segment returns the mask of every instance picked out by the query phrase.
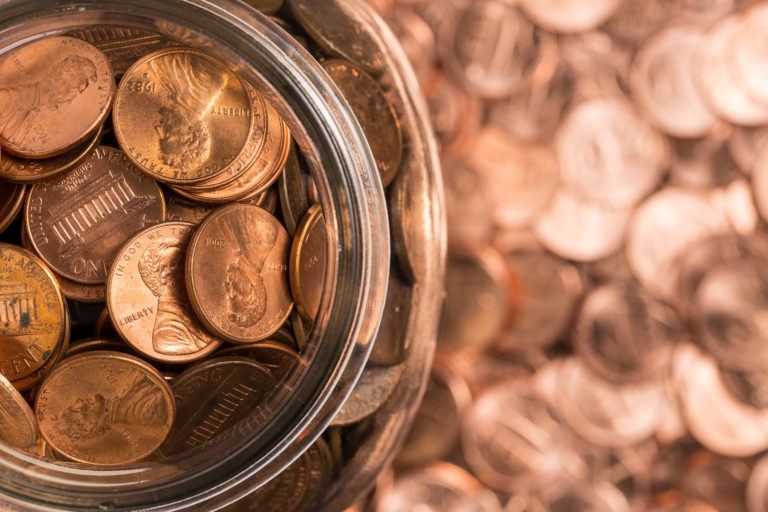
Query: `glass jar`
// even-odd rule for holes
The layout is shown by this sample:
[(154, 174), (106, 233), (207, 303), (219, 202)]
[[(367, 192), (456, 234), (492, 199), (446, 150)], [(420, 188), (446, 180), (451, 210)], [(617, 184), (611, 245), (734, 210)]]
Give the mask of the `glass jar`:
[[(375, 162), (363, 132), (342, 95), (312, 56), (269, 18), (237, 0), (0, 0), (0, 52), (4, 52), (39, 38), (98, 25), (149, 30), (185, 46), (199, 48), (227, 65), (260, 90), (286, 121), (310, 168), (328, 229), (326, 283), (319, 313), (303, 355), (305, 363), (293, 372), (263, 411), (253, 414), (200, 450), (161, 462), (145, 462), (114, 469), (94, 469), (66, 463), (54, 463), (0, 445), (0, 510), (214, 510), (240, 499), (272, 479), (302, 454), (326, 429), (363, 370), (384, 311), (390, 267), (390, 234), (386, 200)], [(397, 97), (410, 143), (409, 150), (421, 157), (400, 185), (398, 198), (419, 208), (408, 220), (411, 264), (416, 275), (406, 336), (413, 344), (397, 394), (373, 417), (374, 426), (359, 453), (369, 452), (367, 464), (356, 455), (339, 472), (324, 501), (330, 510), (352, 502), (364, 492), (401, 442), (425, 386), (432, 355), (441, 293), (445, 246), (439, 166), (434, 143), (416, 81), (396, 40), (369, 8), (352, 0), (323, 0), (337, 7), (375, 42), (385, 59), (388, 89)]]

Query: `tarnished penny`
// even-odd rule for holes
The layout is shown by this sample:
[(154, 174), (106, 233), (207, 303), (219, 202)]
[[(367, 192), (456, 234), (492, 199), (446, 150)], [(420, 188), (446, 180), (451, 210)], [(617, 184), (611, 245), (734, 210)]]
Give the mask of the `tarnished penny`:
[(100, 145), (82, 165), (63, 175), (32, 187), (25, 207), (25, 221), (31, 242), (40, 256), (59, 274), (71, 280), (85, 284), (103, 284), (116, 253), (129, 238), (145, 227), (162, 222), (165, 214), (164, 200), (159, 186), (136, 168), (120, 150)]
[(293, 237), (299, 224), (311, 206), (309, 198), (309, 182), (311, 178), (300, 160), (299, 149), (292, 143), (285, 166), (278, 180), (278, 186), (281, 210), (287, 230)]
[(278, 330), (288, 317), (293, 307), (288, 274), (290, 239), (285, 229), (274, 216), (257, 206), (238, 204), (232, 204), (216, 211), (206, 219), (195, 233), (189, 245), (186, 262), (186, 279), (188, 291), (194, 309), (201, 321), (213, 333), (229, 341), (247, 343), (265, 339)]
[(196, 183), (223, 173), (245, 149), (253, 128), (254, 120), (250, 94), (238, 77), (221, 63), (202, 53), (191, 49), (173, 48), (151, 53), (135, 63), (125, 74), (116, 95), (113, 118), (115, 135), (129, 158), (141, 169), (157, 180), (180, 185)]
[(249, 359), (238, 357), (219, 357), (202, 362), (179, 375), (171, 384), (176, 404), (176, 418), (172, 431), (156, 453), (162, 457), (170, 457), (198, 447), (204, 446), (236, 424), (248, 415), (258, 410), (276, 388), (276, 382), (267, 368)]
[(348, 426), (359, 422), (375, 413), (392, 395), (399, 382), (405, 368), (403, 364), (395, 366), (382, 367), (367, 366), (355, 386), (352, 392), (332, 421), (332, 426)]
[(326, 255), (326, 230), (322, 211), (319, 205), (314, 205), (309, 210), (299, 226), (293, 242), (290, 257), (290, 281), (293, 298), (297, 309), (304, 319), (311, 321), (316, 317), (319, 310), (325, 279)]
[(56, 451), (71, 460), (102, 466), (122, 465), (141, 460), (155, 451), (169, 433), (174, 420), (175, 406), (171, 389), (160, 374), (152, 367), (138, 358), (117, 352), (95, 351), (71, 357), (59, 364), (46, 379), (40, 388), (35, 405), (35, 412), (43, 437)]
[(280, 10), (283, 4), (283, 0), (246, 0), (247, 4), (266, 14), (272, 14)]
[(48, 158), (62, 154), (77, 146), (103, 123), (108, 114), (115, 91), (115, 83), (112, 68), (106, 56), (91, 44), (71, 37), (58, 36), (39, 39), (6, 53), (0, 61), (0, 139), (4, 152), (24, 158)]
[(16, 448), (27, 449), (31, 447), (37, 442), (39, 435), (37, 421), (32, 410), (24, 398), (4, 376), (0, 375), (0, 440), (6, 444)]
[(43, 262), (31, 253), (16, 246), (0, 243), (0, 340), (0, 373), (13, 383), (32, 374), (43, 366), (51, 357), (64, 337), (67, 323), (64, 300), (53, 275)]
[(70, 35), (89, 42), (104, 53), (110, 61), (115, 75), (121, 76), (139, 59), (153, 52), (175, 45), (172, 41), (156, 33), (147, 30), (125, 27), (102, 25), (96, 25), (71, 32)]
[(223, 356), (238, 356), (251, 358), (269, 370), (277, 382), (281, 381), (297, 368), (306, 364), (306, 362), (296, 351), (289, 346), (282, 343), (271, 341), (264, 341), (246, 345), (230, 347), (220, 351), (216, 354)]
[(65, 329), (62, 338), (47, 361), (36, 371), (25, 377), (12, 382), (15, 388), (21, 392), (27, 391), (38, 385), (48, 374), (53, 367), (59, 363), (70, 346), (71, 332), (72, 325), (70, 319), (69, 309), (65, 307)]
[[(0, 234), (15, 220), (22, 208), (25, 197), (26, 187), (0, 181)], [(6, 159), (6, 155), (3, 155), (2, 159)]]
[(33, 183), (46, 180), (68, 171), (73, 168), (80, 165), (90, 155), (101, 139), (103, 130), (99, 130), (91, 137), (89, 141), (59, 156), (42, 160), (35, 160), (18, 158), (4, 154), (0, 160), (0, 178), (17, 183)]
[(193, 223), (169, 222), (151, 227), (139, 233), (127, 242), (116, 256), (109, 275), (107, 285), (107, 299), (110, 315), (120, 336), (142, 354), (155, 360), (171, 363), (184, 363), (200, 359), (210, 354), (220, 345), (220, 341), (208, 333), (195, 316), (188, 298), (185, 284), (184, 263), (187, 248), (194, 229)]
[(394, 109), (387, 99), (386, 95), (377, 82), (364, 71), (350, 62), (341, 60), (330, 60), (323, 63), (324, 68), (339, 88), (352, 109), (365, 133), (378, 167), (382, 183), (386, 187), (393, 181), (399, 169), (403, 151), (403, 137), (398, 118)]

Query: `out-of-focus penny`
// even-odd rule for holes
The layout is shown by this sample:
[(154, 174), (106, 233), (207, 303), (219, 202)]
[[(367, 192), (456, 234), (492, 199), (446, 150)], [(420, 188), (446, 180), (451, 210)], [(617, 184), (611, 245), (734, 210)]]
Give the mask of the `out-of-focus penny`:
[(276, 388), (276, 382), (266, 367), (246, 358), (236, 357), (218, 357), (200, 363), (179, 375), (172, 383), (173, 394), (176, 402), (176, 419), (170, 434), (156, 453), (163, 458), (177, 455), (189, 450), (204, 446), (226, 431), (248, 415), (258, 410)]
[(375, 341), (374, 346), (368, 360), (370, 364), (382, 366), (391, 366), (403, 363), (407, 359), (411, 352), (413, 340), (407, 336), (411, 311), (411, 306), (413, 294), (413, 285), (395, 268), (391, 268), (383, 315)]
[[(16, 185), (0, 181), (0, 234), (15, 220), (22, 208), (25, 197), (26, 187), (22, 185)], [(6, 159), (5, 155), (3, 155), (2, 159)]]
[(119, 334), (140, 353), (155, 360), (170, 363), (185, 363), (199, 359), (211, 354), (220, 345), (220, 341), (207, 332), (194, 315), (186, 290), (184, 267), (185, 254), (195, 226), (189, 223), (169, 222), (151, 227), (139, 233), (127, 242), (116, 256), (109, 275), (107, 285), (107, 299), (110, 315)]
[(238, 356), (250, 358), (269, 369), (275, 380), (279, 382), (283, 380), (296, 369), (306, 364), (303, 358), (293, 349), (289, 346), (282, 343), (270, 341), (264, 341), (251, 344), (227, 348), (217, 353), (223, 356)]
[(608, 99), (596, 99), (582, 103), (573, 109), (558, 130), (555, 143), (563, 179), (573, 191), (614, 208), (624, 208), (633, 206), (656, 187), (669, 163), (669, 149), (664, 138), (637, 113), (632, 104), (624, 100), (612, 98)]
[(200, 52), (191, 49), (171, 48), (150, 54), (136, 62), (125, 74), (116, 95), (113, 118), (115, 135), (129, 158), (141, 169), (157, 180), (179, 185), (190, 184), (206, 180), (224, 172), (244, 150), (253, 130), (254, 118), (249, 92), (239, 78), (220, 62)]
[(764, 409), (768, 408), (768, 370), (761, 368), (757, 368), (745, 371), (734, 370), (720, 366), (720, 374), (724, 385), (731, 394), (746, 404), (759, 409)]
[(674, 26), (661, 32), (646, 42), (635, 57), (630, 78), (633, 96), (639, 103), (657, 127), (668, 134), (679, 137), (696, 137), (706, 135), (718, 121), (700, 94), (696, 81), (695, 54), (703, 40), (703, 30), (695, 26)]
[(726, 143), (733, 131), (729, 124), (719, 122), (706, 136), (694, 139), (672, 139), (672, 157), (669, 172), (669, 184), (686, 188), (694, 188), (699, 189), (726, 186), (742, 176), (738, 166), (729, 153)]
[(0, 373), (13, 383), (32, 374), (43, 366), (51, 357), (64, 336), (66, 328), (65, 304), (58, 285), (49, 269), (33, 254), (16, 246), (0, 243), (0, 337), (3, 341), (0, 345)]
[(98, 130), (87, 142), (63, 154), (56, 157), (40, 160), (18, 158), (4, 154), (0, 160), (0, 178), (17, 183), (33, 183), (46, 180), (68, 171), (82, 163), (91, 154), (102, 138), (103, 130)]
[[(494, 214), (491, 188), (485, 177), (462, 161), (454, 161), (444, 164), (444, 182), (448, 237), (449, 245), (456, 246), (484, 246), (489, 242), (493, 234), (494, 222)], [(768, 187), (766, 197), (768, 201)]]
[(0, 440), (7, 444), (16, 448), (27, 449), (33, 446), (38, 440), (39, 434), (36, 417), (24, 398), (4, 376), (0, 375)]
[(670, 2), (666, 0), (624, 0), (620, 4), (618, 9), (605, 25), (605, 30), (612, 36), (623, 42), (631, 44), (638, 44), (650, 36), (669, 20), (674, 14), (680, 2)]
[(39, 39), (7, 52), (0, 61), (0, 139), (4, 152), (23, 158), (47, 158), (60, 155), (81, 144), (83, 140), (99, 128), (107, 117), (115, 91), (115, 82), (111, 66), (106, 56), (91, 44), (71, 37), (58, 36)]
[(300, 161), (299, 150), (295, 144), (292, 144), (283, 170), (280, 174), (278, 185), (280, 205), (286, 227), (290, 235), (294, 236), (299, 224), (306, 214), (311, 204), (309, 199), (308, 182), (311, 178)]
[(136, 357), (116, 352), (94, 351), (71, 357), (59, 364), (46, 379), (39, 390), (35, 406), (35, 412), (43, 437), (56, 451), (73, 461), (102, 466), (122, 465), (141, 460), (154, 452), (167, 436), (173, 423), (175, 409), (172, 391), (159, 373), (149, 365)]
[(314, 0), (289, 0), (288, 4), (291, 11), (299, 23), (318, 44), (330, 53), (349, 60), (360, 66), (368, 72), (377, 75), (383, 71), (386, 64), (384, 56), (379, 48), (377, 43), (360, 23), (354, 20), (345, 9), (344, 3), (338, 0), (330, 0), (323, 4), (323, 9), (318, 9)]
[(332, 426), (347, 426), (355, 424), (367, 418), (376, 412), (392, 395), (399, 382), (404, 370), (404, 364), (395, 366), (383, 367), (367, 366), (359, 379), (350, 395), (332, 421)]
[(743, 14), (740, 28), (735, 36), (734, 45), (732, 55), (735, 60), (739, 75), (749, 95), (754, 98), (761, 104), (768, 104), (768, 87), (765, 83), (768, 79), (768, 60), (762, 50), (768, 42), (765, 35), (768, 31), (768, 5), (757, 1), (747, 9)]
[(528, 16), (537, 24), (543, 28), (557, 32), (581, 32), (594, 29), (608, 19), (621, 5), (621, 0), (583, 0), (567, 2), (562, 2), (558, 0), (521, 0), (521, 5)]
[(164, 200), (159, 186), (136, 168), (120, 150), (100, 145), (81, 166), (53, 179), (32, 186), (25, 207), (25, 220), (30, 240), (38, 254), (59, 274), (71, 280), (85, 284), (104, 284), (110, 267), (117, 252), (128, 239), (143, 228), (163, 221), (165, 213)]
[(190, 241), (186, 261), (186, 279), (189, 295), (195, 311), (202, 322), (213, 333), (228, 341), (248, 343), (265, 339), (278, 330), (287, 319), (293, 307), (288, 274), (290, 239), (285, 229), (276, 218), (261, 208), (252, 205), (234, 204), (218, 209), (203, 222)]
[(737, 127), (727, 141), (727, 148), (732, 158), (737, 164), (740, 170), (747, 175), (752, 175), (755, 168), (762, 164), (768, 163), (765, 156), (768, 152), (768, 127)]
[(383, 90), (373, 78), (350, 62), (339, 60), (331, 60), (323, 63), (324, 68), (339, 88), (352, 109), (365, 133), (377, 164), (382, 183), (386, 187), (391, 183), (399, 170), (403, 152), (403, 136), (397, 115)]
[(469, 94), (450, 80), (443, 73), (436, 73), (422, 86), (428, 103), (431, 123), (436, 136), (440, 144), (441, 153), (445, 156), (454, 156), (460, 154), (469, 147), (475, 133), (480, 127), (483, 115), (482, 104), (478, 98)]
[(326, 230), (322, 211), (319, 205), (314, 205), (309, 210), (299, 226), (293, 242), (290, 257), (290, 281), (293, 298), (298, 311), (305, 320), (312, 321), (316, 317), (319, 310), (324, 284), (326, 255)]
[(175, 45), (172, 41), (156, 33), (147, 30), (125, 27), (102, 25), (97, 25), (71, 32), (69, 35), (87, 41), (103, 52), (109, 60), (116, 76), (121, 76), (139, 59), (153, 52)]
[(561, 56), (573, 72), (575, 101), (581, 101), (594, 99), (615, 97), (620, 98), (626, 97), (629, 88), (627, 84), (630, 72), (632, 51), (601, 31), (593, 31), (585, 33), (571, 35), (560, 38)]

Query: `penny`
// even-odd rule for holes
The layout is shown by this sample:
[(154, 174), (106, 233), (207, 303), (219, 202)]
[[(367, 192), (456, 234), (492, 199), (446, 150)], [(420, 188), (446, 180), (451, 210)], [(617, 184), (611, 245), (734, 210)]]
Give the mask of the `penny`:
[(378, 75), (383, 71), (386, 64), (386, 60), (377, 43), (361, 24), (348, 14), (344, 3), (338, 0), (330, 0), (319, 10), (314, 0), (288, 0), (288, 6), (298, 22), (317, 43), (331, 54), (347, 59), (362, 67), (366, 72)]
[(606, 24), (605, 28), (610, 35), (626, 43), (633, 44), (638, 44), (651, 35), (667, 22), (676, 12), (679, 2), (664, 0), (626, 0), (621, 2), (618, 9)]
[(341, 60), (330, 60), (323, 63), (323, 67), (341, 91), (363, 129), (376, 161), (383, 186), (388, 186), (396, 176), (402, 160), (403, 150), (403, 136), (397, 115), (393, 107), (389, 102), (385, 93), (370, 75), (350, 62)]
[(176, 405), (176, 417), (173, 428), (156, 453), (162, 458), (171, 457), (196, 448), (206, 446), (250, 414), (260, 411), (260, 407), (269, 397), (276, 387), (276, 382), (267, 368), (254, 361), (237, 357), (218, 357), (200, 363), (185, 371), (174, 380), (171, 386)]
[(367, 366), (360, 377), (351, 393), (333, 419), (330, 425), (337, 426), (348, 426), (358, 423), (374, 414), (393, 394), (404, 372), (404, 364), (394, 366), (382, 367)]
[(39, 434), (36, 417), (24, 398), (4, 376), (0, 375), (0, 440), (6, 444), (15, 448), (28, 449), (38, 441)]
[(732, 54), (740, 77), (749, 95), (761, 104), (768, 102), (768, 88), (766, 88), (765, 81), (768, 77), (768, 60), (760, 49), (767, 43), (766, 36), (766, 29), (768, 25), (768, 6), (762, 3), (755, 3), (744, 12), (738, 32), (734, 37), (734, 44)]
[(695, 55), (704, 38), (703, 30), (694, 26), (675, 26), (662, 31), (646, 42), (634, 59), (630, 78), (633, 97), (641, 106), (657, 127), (666, 133), (674, 136), (691, 138), (705, 135), (712, 129), (717, 120), (700, 94), (696, 82)]
[(612, 99), (596, 99), (579, 104), (569, 114), (557, 132), (555, 143), (563, 180), (572, 191), (614, 208), (632, 207), (658, 185), (669, 162), (669, 151), (665, 139), (636, 112), (632, 104), (624, 100)]
[(222, 356), (238, 356), (251, 358), (269, 370), (276, 381), (279, 382), (284, 380), (295, 370), (303, 366), (307, 363), (296, 351), (285, 344), (271, 341), (261, 342), (227, 348), (217, 353)]
[(39, 160), (23, 159), (4, 154), (0, 162), (0, 178), (14, 183), (33, 183), (49, 179), (66, 172), (75, 167), (79, 166), (91, 154), (102, 138), (104, 129), (100, 129), (85, 143), (63, 154), (56, 157)]
[(135, 357), (116, 352), (94, 351), (71, 357), (59, 364), (49, 375), (40, 388), (35, 405), (35, 412), (43, 437), (57, 452), (71, 460), (101, 466), (123, 465), (143, 459), (155, 451), (167, 436), (173, 423), (175, 408), (171, 390), (159, 373), (148, 364)]
[(38, 159), (58, 156), (78, 146), (102, 125), (109, 113), (115, 90), (115, 83), (112, 68), (106, 56), (91, 44), (71, 37), (58, 36), (42, 38), (14, 49), (4, 55), (0, 61), (0, 140), (5, 152), (18, 157)]
[(112, 323), (108, 308), (106, 306), (99, 315), (94, 326), (94, 336), (120, 337), (117, 332)]
[(116, 93), (113, 118), (115, 134), (126, 155), (142, 170), (157, 180), (178, 185), (193, 184), (223, 173), (245, 149), (254, 126), (254, 118), (250, 96), (245, 86), (237, 76), (218, 61), (202, 53), (191, 49), (171, 48), (150, 54), (137, 61), (125, 74)]
[(16, 246), (0, 243), (0, 338), (4, 341), (0, 346), (0, 373), (13, 383), (28, 376), (43, 366), (52, 355), (64, 337), (67, 322), (64, 301), (58, 285), (49, 269), (33, 254)]
[(65, 308), (65, 327), (62, 337), (51, 355), (41, 367), (29, 375), (23, 378), (15, 380), (12, 383), (17, 390), (21, 392), (27, 391), (38, 385), (48, 374), (53, 367), (58, 364), (68, 349), (70, 344), (72, 325), (70, 319), (70, 314), (68, 308)]
[(667, 365), (673, 344), (680, 338), (683, 332), (681, 323), (671, 308), (654, 299), (634, 283), (616, 282), (603, 285), (591, 291), (585, 299), (572, 335), (576, 351), (591, 370), (603, 378), (618, 383), (651, 379), (658, 376)]
[(425, 233), (434, 228), (434, 222), (430, 210), (427, 206), (425, 189), (429, 186), (430, 178), (425, 176), (419, 171), (425, 163), (424, 156), (414, 151), (408, 151), (399, 173), (389, 190), (389, 207), (390, 227), (392, 235), (392, 246), (401, 270), (405, 277), (414, 283), (422, 279), (427, 271), (424, 263), (425, 255), (429, 250), (425, 245), (424, 241), (426, 237)]
[(116, 339), (102, 338), (92, 338), (88, 339), (80, 340), (70, 345), (63, 356), (65, 359), (82, 353), (96, 351), (108, 351), (119, 352), (129, 354), (133, 354), (129, 346), (125, 343)]
[(87, 41), (105, 54), (109, 60), (116, 76), (120, 77), (139, 59), (153, 52), (175, 45), (176, 43), (154, 32), (137, 28), (103, 25), (96, 25), (70, 32), (69, 35)]
[(422, 87), (428, 103), (431, 124), (440, 146), (441, 154), (445, 156), (454, 156), (460, 154), (469, 147), (475, 133), (480, 127), (483, 115), (483, 108), (479, 99), (469, 94), (450, 80), (443, 73), (435, 73)]
[(749, 512), (763, 512), (768, 504), (768, 456), (763, 455), (754, 467), (749, 478), (746, 491), (747, 507)]
[[(26, 191), (26, 187), (22, 185), (16, 185), (0, 181), (0, 234), (15, 220), (22, 208), (24, 202)], [(2, 158), (6, 158), (4, 154)]]
[(37, 253), (62, 277), (84, 284), (104, 284), (110, 267), (118, 250), (135, 233), (148, 226), (161, 222), (165, 214), (164, 200), (159, 186), (136, 168), (121, 150), (99, 145), (82, 165), (60, 176), (32, 186), (25, 207), (25, 221), (30, 240)]
[(745, 88), (743, 79), (734, 63), (734, 42), (744, 30), (741, 18), (734, 15), (717, 22), (706, 33), (696, 59), (699, 86), (704, 97), (710, 107), (719, 116), (732, 123), (747, 126), (761, 125), (768, 121), (768, 107), (762, 106), (751, 98)]
[(195, 311), (202, 322), (212, 333), (232, 342), (247, 343), (265, 339), (278, 330), (289, 316), (293, 306), (290, 290), (288, 266), (290, 246), (288, 234), (277, 219), (262, 209), (253, 205), (233, 204), (216, 211), (203, 222), (190, 240), (186, 262), (186, 279), (189, 295)]
[(623, 3), (619, 0), (585, 0), (566, 2), (562, 2), (558, 0), (521, 0), (521, 7), (535, 23), (545, 29), (557, 32), (583, 32), (596, 28), (609, 18), (619, 7)]
[(275, 13), (280, 10), (283, 4), (283, 0), (246, 0), (247, 4), (266, 14), (271, 14)]
[(384, 309), (378, 332), (375, 339), (374, 345), (368, 360), (370, 364), (381, 366), (391, 366), (400, 364), (406, 361), (412, 351), (413, 341), (408, 335), (409, 320), (412, 309), (413, 287), (400, 272), (393, 268), (391, 268)]
[(152, 359), (168, 363), (185, 363), (201, 359), (216, 350), (221, 342), (207, 332), (194, 315), (185, 287), (184, 259), (195, 225), (178, 222), (168, 222), (151, 227), (141, 232), (125, 243), (116, 256), (107, 280), (107, 299), (110, 315), (120, 336), (139, 352)]
[(491, 199), (492, 195), (491, 185), (486, 178), (462, 161), (449, 161), (443, 165), (444, 177), (445, 207), (447, 220), (448, 240), (450, 245), (463, 246), (482, 246), (487, 244), (493, 235), (494, 221), (494, 213)]
[(563, 59), (573, 71), (575, 95), (574, 101), (616, 97), (621, 98), (625, 97), (629, 91), (628, 80), (631, 64), (631, 50), (625, 47), (601, 31), (593, 31), (588, 33), (565, 36), (561, 39), (561, 51)]
[(732, 132), (731, 127), (724, 123), (718, 123), (705, 137), (693, 139), (672, 139), (672, 158), (669, 173), (669, 184), (686, 188), (705, 188), (726, 186), (742, 176), (738, 166), (729, 153), (726, 143)]
[(744, 403), (749, 405), (758, 409), (763, 409), (768, 408), (768, 370), (758, 368), (745, 371), (732, 370), (728, 368), (720, 367), (720, 375), (724, 385), (730, 393)]
[(409, 10), (399, 10), (396, 16), (387, 16), (385, 20), (401, 45), (416, 74), (417, 79), (421, 81), (428, 77), (437, 58), (436, 37), (428, 23), (418, 15)]
[(294, 142), (291, 146), (285, 166), (278, 180), (278, 185), (280, 205), (286, 227), (290, 235), (294, 236), (299, 224), (311, 206), (309, 199), (308, 182), (311, 178), (302, 163), (298, 148)]
[(520, 89), (528, 78), (538, 58), (539, 34), (535, 27), (512, 3), (502, 0), (479, 0), (462, 4), (455, 16), (447, 16), (441, 24), (438, 34), (439, 51), (442, 63), (448, 73), (474, 95), (490, 99), (507, 97)]
[(197, 225), (201, 223), (208, 215), (214, 211), (214, 206), (197, 203), (178, 196), (175, 194), (168, 194), (166, 199), (167, 205), (166, 220), (174, 222), (187, 222)]
[(313, 326), (307, 323), (295, 309), (294, 309), (290, 317), (291, 330), (294, 334), (295, 345), (298, 350), (302, 350), (306, 345), (309, 339)]
[(758, 127), (754, 128), (746, 127), (737, 127), (727, 142), (727, 148), (732, 158), (744, 174), (751, 175), (756, 168), (767, 162), (765, 155), (768, 154), (768, 128), (764, 127)]
[(274, 334), (271, 337), (272, 340), (292, 348), (296, 350), (299, 350), (298, 344), (295, 338), (292, 328), (286, 325), (284, 325)]
[(309, 210), (299, 226), (291, 247), (290, 262), (290, 280), (292, 295), (297, 309), (303, 318), (310, 321), (314, 320), (319, 311), (325, 279), (326, 257), (326, 230), (322, 211), (319, 205), (314, 205)]

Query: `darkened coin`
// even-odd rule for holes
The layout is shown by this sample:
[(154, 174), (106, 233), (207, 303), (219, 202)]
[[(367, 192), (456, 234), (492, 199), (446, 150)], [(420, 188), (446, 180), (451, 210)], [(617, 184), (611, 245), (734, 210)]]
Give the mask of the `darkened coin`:
[(139, 59), (153, 52), (175, 45), (172, 41), (156, 33), (145, 30), (127, 27), (105, 26), (94, 26), (71, 32), (72, 36), (87, 41), (103, 52), (109, 60), (116, 76), (121, 76)]
[[(0, 233), (2, 233), (16, 218), (21, 210), (25, 197), (26, 187), (0, 181)], [(7, 158), (4, 154), (1, 159), (5, 160)]]
[(65, 174), (43, 183), (35, 184), (30, 191), (25, 208), (25, 220), (31, 243), (40, 256), (59, 274), (71, 280), (85, 284), (104, 284), (110, 267), (117, 252), (130, 237), (145, 227), (162, 222), (165, 214), (164, 200), (159, 186), (136, 168), (120, 150), (100, 145), (82, 165)]
[(110, 314), (121, 337), (142, 354), (155, 360), (170, 363), (186, 363), (208, 356), (219, 346), (220, 341), (207, 332), (194, 315), (186, 290), (184, 271), (184, 258), (195, 225), (189, 223), (169, 222), (151, 227), (139, 233), (126, 243), (116, 256), (107, 283), (107, 298)]
[(16, 246), (0, 243), (0, 340), (0, 372), (12, 383), (30, 375), (42, 367), (51, 356), (62, 341), (66, 329), (65, 304), (59, 288), (54, 277), (42, 261), (31, 253)]
[(725, 387), (738, 399), (747, 404), (759, 409), (763, 409), (768, 408), (768, 370), (762, 369), (757, 369), (745, 371), (732, 370), (727, 368), (720, 368), (720, 373)]
[(357, 423), (374, 414), (392, 395), (399, 382), (404, 370), (404, 364), (390, 367), (378, 367), (370, 366), (366, 367), (350, 395), (334, 418), (331, 424), (335, 426), (345, 426)]
[(319, 309), (324, 285), (326, 261), (326, 230), (322, 211), (319, 205), (314, 205), (310, 209), (298, 228), (297, 232), (292, 244), (290, 259), (290, 284), (296, 308), (304, 319), (311, 321), (317, 316)]
[(377, 44), (361, 25), (343, 8), (344, 2), (337, 0), (332, 0), (325, 2), (320, 9), (314, 0), (289, 0), (288, 5), (299, 23), (316, 42), (327, 51), (337, 56), (345, 58), (364, 68), (368, 73), (379, 74), (385, 67), (385, 58)]
[[(290, 326), (285, 325), (270, 337), (272, 340), (288, 346), (294, 349), (299, 350), (299, 348), (293, 332)], [(295, 314), (295, 312), (291, 314)]]
[(413, 293), (413, 285), (407, 280), (395, 269), (391, 269), (384, 310), (380, 326), (369, 359), (369, 363), (380, 366), (393, 366), (404, 362), (410, 354), (413, 340), (405, 336), (407, 335), (411, 313), (411, 304)]
[(105, 307), (100, 314), (97, 319), (94, 326), (94, 336), (105, 337), (119, 337), (117, 332), (112, 323), (108, 308)]
[(0, 375), (0, 440), (7, 444), (16, 448), (27, 449), (31, 447), (37, 442), (39, 435), (37, 421), (31, 409), (24, 398), (4, 376)]
[(293, 349), (282, 343), (270, 341), (265, 341), (246, 345), (231, 347), (220, 351), (216, 354), (246, 357), (250, 358), (269, 369), (275, 380), (279, 382), (284, 379), (297, 368), (306, 364), (302, 357)]
[(171, 390), (162, 377), (155, 369), (138, 358), (117, 352), (95, 351), (68, 358), (54, 369), (42, 385), (36, 400), (35, 411), (43, 437), (58, 452), (74, 461), (103, 466), (120, 465), (140, 460), (154, 452), (167, 436), (173, 423), (175, 407)]
[(58, 36), (39, 39), (6, 53), (0, 61), (0, 138), (4, 152), (26, 158), (48, 158), (63, 154), (78, 145), (101, 126), (108, 114), (115, 91), (115, 83), (112, 69), (106, 56), (91, 44), (75, 38)]
[(174, 48), (159, 51), (142, 58), (127, 71), (120, 84), (115, 100), (113, 120), (116, 137), (130, 159), (141, 169), (157, 180), (180, 185), (196, 183), (223, 173), (244, 150), (251, 135), (254, 120), (250, 96), (242, 81), (221, 63), (205, 54), (189, 49)]
[(278, 181), (280, 204), (286, 227), (289, 233), (294, 236), (299, 224), (311, 206), (308, 189), (311, 178), (300, 161), (299, 150), (296, 145), (292, 144), (285, 166)]
[(386, 187), (393, 181), (399, 169), (403, 151), (403, 137), (397, 115), (382, 89), (371, 76), (351, 63), (343, 60), (330, 60), (322, 64), (325, 69), (339, 88), (352, 109), (365, 133), (378, 166), (382, 184)]
[(244, 0), (249, 5), (266, 14), (272, 14), (280, 10), (283, 4), (283, 0)]
[(301, 350), (308, 342), (313, 326), (303, 319), (299, 313), (294, 309), (291, 315), (290, 320), (291, 329), (294, 334), (295, 344), (298, 350)]
[(219, 209), (208, 217), (194, 234), (188, 249), (186, 263), (186, 282), (192, 304), (199, 318), (210, 331), (224, 339), (235, 342), (248, 343), (265, 339), (278, 330), (289, 316), (293, 307), (288, 274), (290, 243), (288, 234), (276, 218), (261, 208), (252, 205), (234, 204)]
[(68, 171), (82, 163), (90, 155), (101, 139), (103, 130), (98, 130), (87, 142), (59, 156), (41, 160), (35, 160), (18, 158), (4, 154), (0, 162), (0, 178), (17, 183), (33, 183), (46, 180)]
[(170, 457), (207, 444), (236, 424), (248, 415), (258, 410), (276, 388), (276, 381), (266, 367), (251, 360), (239, 357), (219, 357), (201, 363), (185, 371), (172, 382), (173, 393), (176, 403), (176, 418), (172, 431), (156, 453), (162, 457)]

